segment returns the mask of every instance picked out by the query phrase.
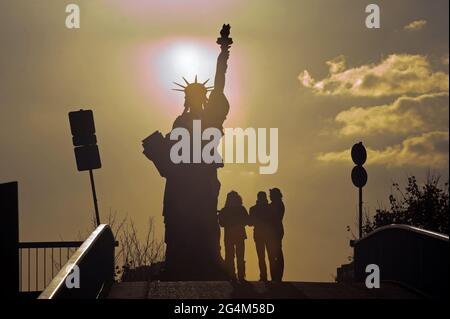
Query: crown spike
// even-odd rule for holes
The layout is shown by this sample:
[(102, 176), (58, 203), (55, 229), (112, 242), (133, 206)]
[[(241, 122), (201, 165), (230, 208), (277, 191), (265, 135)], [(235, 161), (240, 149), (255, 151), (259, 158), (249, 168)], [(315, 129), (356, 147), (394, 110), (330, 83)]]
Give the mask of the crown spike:
[(210, 79), (208, 79), (201, 84), (205, 85)]
[(187, 81), (185, 77), (182, 77), (182, 78), (186, 84), (187, 85), (191, 84)]
[(187, 87), (185, 86), (184, 86), (176, 82), (174, 82), (172, 83), (184, 89), (185, 88)]
[(195, 75), (195, 83), (199, 83), (197, 81), (197, 75)]
[(185, 90), (179, 89), (171, 89), (175, 91), (185, 92)]

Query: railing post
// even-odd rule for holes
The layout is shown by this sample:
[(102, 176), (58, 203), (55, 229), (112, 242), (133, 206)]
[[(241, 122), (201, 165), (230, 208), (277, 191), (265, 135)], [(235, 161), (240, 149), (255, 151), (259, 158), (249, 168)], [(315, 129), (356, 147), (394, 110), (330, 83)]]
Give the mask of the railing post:
[(18, 183), (15, 182), (0, 184), (0, 214), (2, 222), (0, 224), (0, 273), (3, 277), (2, 284), (2, 294), (9, 298), (17, 298), (19, 294), (19, 251), (18, 247), (19, 235), (18, 212)]

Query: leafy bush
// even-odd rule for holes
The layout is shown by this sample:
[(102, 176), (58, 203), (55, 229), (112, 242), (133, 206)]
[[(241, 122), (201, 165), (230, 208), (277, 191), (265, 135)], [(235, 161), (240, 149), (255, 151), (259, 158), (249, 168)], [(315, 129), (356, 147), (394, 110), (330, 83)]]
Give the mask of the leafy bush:
[(442, 184), (440, 181), (440, 176), (428, 174), (426, 183), (421, 186), (418, 184), (415, 176), (409, 177), (407, 185), (403, 192), (398, 183), (393, 183), (393, 193), (389, 197), (390, 208), (386, 209), (379, 208), (371, 220), (368, 216), (362, 229), (365, 234), (369, 233), (375, 229), (390, 224), (405, 224), (432, 231), (445, 234), (449, 234), (449, 182)]

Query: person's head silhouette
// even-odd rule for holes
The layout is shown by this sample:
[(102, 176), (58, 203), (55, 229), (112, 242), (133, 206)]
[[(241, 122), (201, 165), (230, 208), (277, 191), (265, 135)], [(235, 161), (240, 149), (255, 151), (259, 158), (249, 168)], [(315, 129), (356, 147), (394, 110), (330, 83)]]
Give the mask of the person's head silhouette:
[(242, 201), (242, 197), (235, 191), (230, 191), (227, 195), (226, 201), (225, 203), (225, 207), (237, 207), (242, 206), (243, 202)]
[(268, 202), (267, 196), (266, 192), (262, 191), (260, 191), (259, 193), (258, 191), (257, 198), (257, 203), (260, 204), (267, 204)]
[(183, 79), (186, 85), (182, 85), (178, 83), (174, 82), (174, 83), (183, 89), (175, 89), (173, 90), (185, 92), (185, 100), (184, 104), (185, 108), (185, 111), (190, 111), (194, 115), (199, 115), (208, 101), (207, 94), (208, 91), (212, 90), (213, 86), (205, 86), (209, 80), (204, 81), (203, 83), (199, 83), (196, 75), (194, 83), (189, 83), (184, 77)]
[(270, 189), (270, 197), (271, 201), (281, 201), (282, 197), (282, 194), (279, 188), (274, 188)]

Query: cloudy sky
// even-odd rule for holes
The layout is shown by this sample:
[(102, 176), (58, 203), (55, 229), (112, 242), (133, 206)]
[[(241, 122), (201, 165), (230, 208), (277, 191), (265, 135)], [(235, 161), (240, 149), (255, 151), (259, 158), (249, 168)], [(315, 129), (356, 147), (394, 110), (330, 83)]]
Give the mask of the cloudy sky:
[[(246, 207), (253, 205), (257, 192), (277, 185), (283, 192), (286, 205), (285, 230), (286, 280), (331, 281), (337, 267), (350, 256), (348, 224), (356, 231), (357, 193), (350, 180), (352, 164), (348, 149), (356, 142), (363, 141), (368, 149), (368, 184), (364, 190), (364, 207), (370, 213), (387, 202), (393, 181), (403, 182), (412, 173), (423, 181), (429, 169), (439, 172), (448, 180), (449, 115), (448, 80), (449, 59), (448, 44), (448, 0), (403, 0), (375, 2), (381, 7), (381, 29), (365, 28), (365, 2), (358, 0), (329, 1), (199, 0), (119, 0), (71, 1), (81, 6), (81, 29), (65, 29), (65, 1), (4, 0), (0, 2), (0, 147), (0, 182), (18, 180), (20, 189), (20, 236), (22, 241), (72, 239), (89, 230), (93, 211), (88, 174), (76, 172), (67, 113), (82, 108), (91, 108), (94, 112), (103, 168), (95, 172), (101, 215), (106, 216), (110, 210), (134, 219), (142, 233), (149, 217), (155, 217), (158, 235), (162, 235), (162, 202), (164, 182), (150, 162), (142, 155), (141, 140), (156, 130), (167, 132), (177, 114), (182, 112), (183, 96), (169, 89), (184, 76), (192, 79), (197, 73), (202, 80), (212, 76), (218, 51), (215, 41), (222, 23), (231, 23), (233, 40), (225, 93), (230, 97), (231, 111), (225, 127), (274, 127), (279, 129), (279, 169), (275, 175), (258, 175), (258, 165), (229, 164), (219, 171), (221, 182), (220, 207), (227, 192), (233, 189), (242, 194)], [(258, 274), (252, 239), (247, 241), (248, 279), (256, 279)]]

